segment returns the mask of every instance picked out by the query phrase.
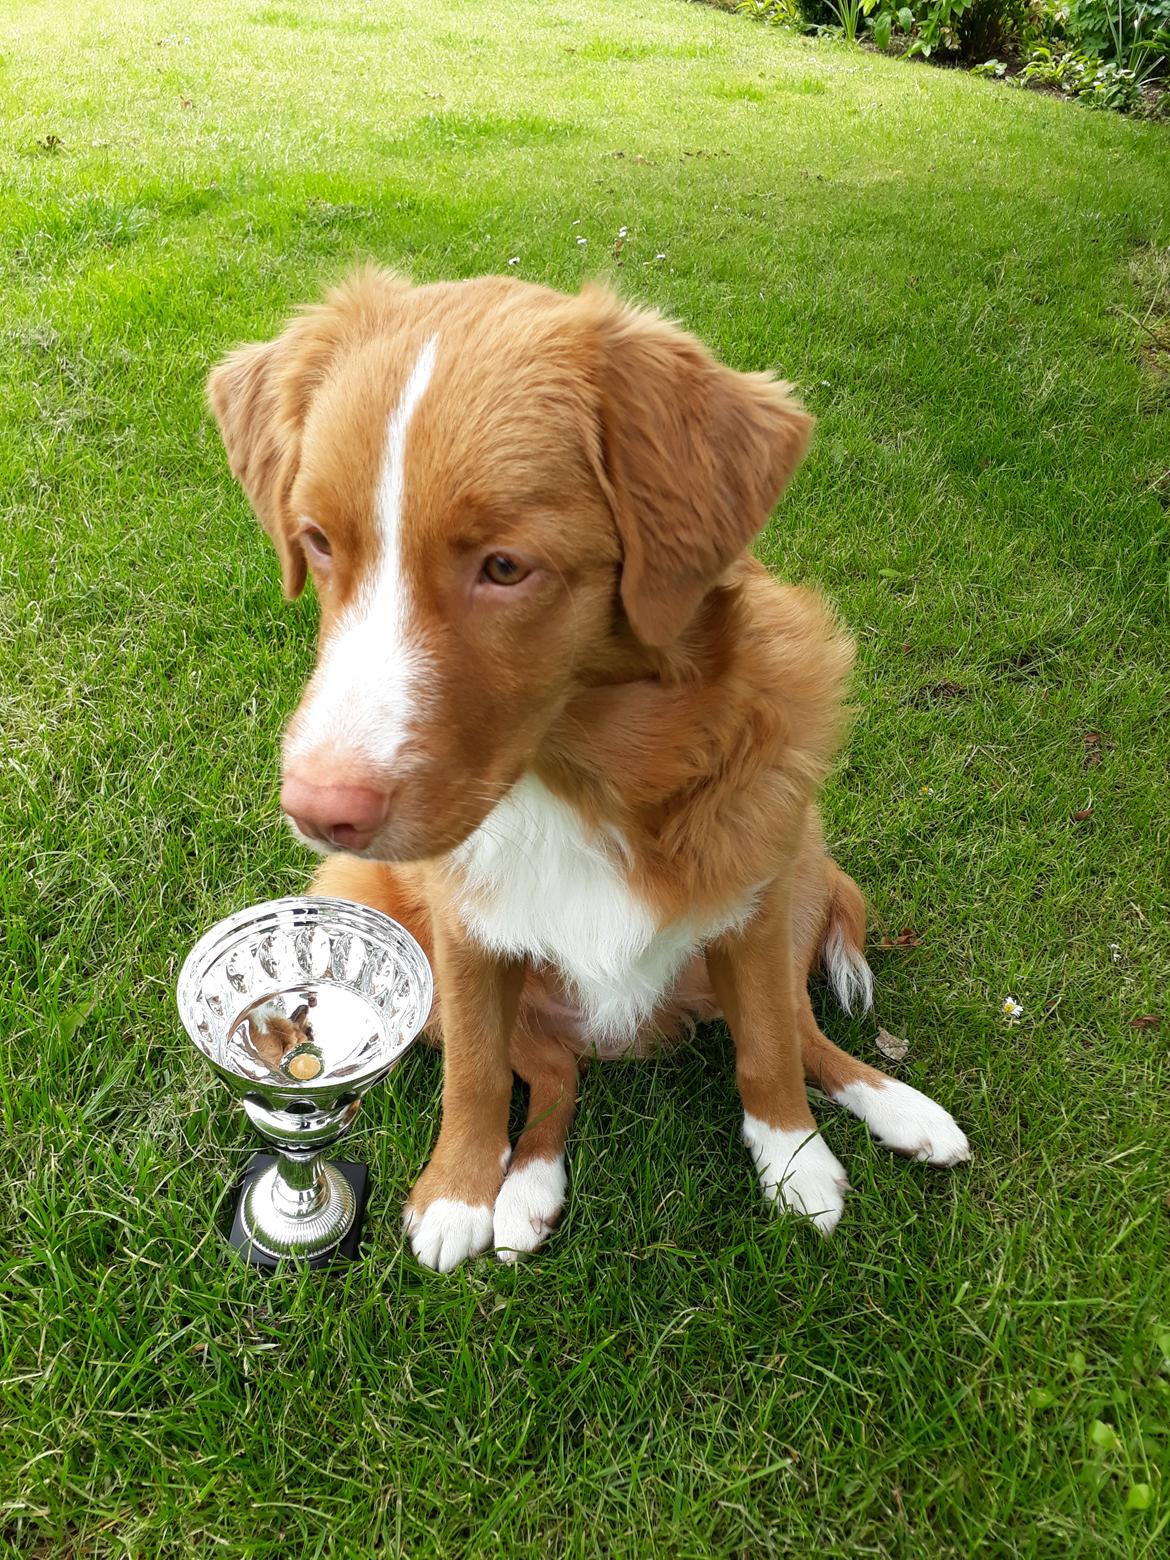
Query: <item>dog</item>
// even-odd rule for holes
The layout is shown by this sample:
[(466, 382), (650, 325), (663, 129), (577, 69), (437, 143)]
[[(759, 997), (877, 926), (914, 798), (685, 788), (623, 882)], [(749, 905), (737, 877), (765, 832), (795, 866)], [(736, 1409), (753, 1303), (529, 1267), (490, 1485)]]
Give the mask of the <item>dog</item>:
[[(679, 326), (593, 286), (572, 297), (506, 276), (420, 286), (371, 266), (294, 319), (274, 341), (237, 348), (211, 373), (207, 392), (233, 470), (276, 549), (289, 599), (313, 577), (320, 610), (318, 662), (284, 736), (282, 806), (297, 837), (324, 857), (312, 891), (362, 902), (394, 917), (415, 935), (434, 964), (437, 994), (427, 1033), (444, 1047), (442, 1123), (432, 1158), (408, 1197), (403, 1224), (420, 1262), (441, 1272), (493, 1247), (504, 1260), (536, 1250), (560, 1217), (566, 1194), (565, 1147), (586, 1059), (645, 1054), (720, 1014), (732, 1033), (745, 1139), (765, 1197), (830, 1234), (842, 1214), (847, 1177), (810, 1114), (806, 1082), (856, 1114), (889, 1149), (943, 1166), (968, 1158), (968, 1141), (949, 1113), (925, 1095), (840, 1051), (819, 1030), (807, 986), (819, 965), (846, 1010), (872, 1005), (862, 892), (825, 852), (816, 797), (838, 748), (852, 644), (816, 593), (776, 583), (747, 551), (806, 452), (813, 421), (783, 382), (726, 368)], [(529, 1086), (528, 1122), (513, 1149), (507, 1128), (514, 1073)]]

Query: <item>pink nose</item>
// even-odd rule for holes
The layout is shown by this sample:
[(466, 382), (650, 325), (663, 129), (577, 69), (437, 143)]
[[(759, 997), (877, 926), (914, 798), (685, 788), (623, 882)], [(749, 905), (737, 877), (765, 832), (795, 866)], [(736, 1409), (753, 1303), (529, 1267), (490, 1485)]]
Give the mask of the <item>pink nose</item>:
[(386, 820), (390, 799), (382, 792), (367, 786), (353, 785), (314, 785), (291, 774), (284, 779), (281, 795), (282, 808), (303, 833), (342, 848), (357, 851), (365, 849)]

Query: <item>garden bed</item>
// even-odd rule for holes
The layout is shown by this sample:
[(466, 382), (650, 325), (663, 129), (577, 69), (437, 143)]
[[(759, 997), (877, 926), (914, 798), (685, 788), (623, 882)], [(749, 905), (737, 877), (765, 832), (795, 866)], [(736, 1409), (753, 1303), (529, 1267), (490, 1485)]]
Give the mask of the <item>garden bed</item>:
[(833, 36), (882, 53), (970, 69), (977, 75), (1063, 95), (1092, 107), (1115, 110), (1154, 120), (1170, 119), (1170, 0), (1073, 0), (1069, 5), (1050, 0), (917, 0), (910, 6), (899, 0), (710, 0), (714, 4), (768, 25)]

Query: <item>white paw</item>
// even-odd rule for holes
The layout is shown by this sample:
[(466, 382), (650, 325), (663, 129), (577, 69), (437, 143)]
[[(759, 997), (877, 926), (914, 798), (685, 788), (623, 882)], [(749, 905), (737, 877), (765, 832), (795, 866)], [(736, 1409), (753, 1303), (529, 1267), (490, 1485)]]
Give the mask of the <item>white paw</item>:
[(891, 1079), (877, 1086), (861, 1081), (848, 1084), (833, 1095), (834, 1100), (862, 1119), (877, 1140), (894, 1151), (938, 1166), (949, 1166), (970, 1158), (970, 1148), (967, 1138), (949, 1113), (933, 1100), (901, 1081)]
[(764, 1195), (773, 1201), (779, 1198), (791, 1209), (808, 1217), (821, 1234), (828, 1236), (838, 1223), (844, 1208), (844, 1195), (849, 1185), (844, 1169), (814, 1128), (785, 1129), (773, 1127), (745, 1113), (743, 1136), (755, 1162)]
[(471, 1205), (456, 1199), (438, 1198), (420, 1215), (407, 1204), (403, 1214), (403, 1225), (415, 1254), (425, 1266), (443, 1273), (450, 1272), (463, 1261), (488, 1249), (492, 1241), (492, 1210), (490, 1206)]
[(500, 1261), (513, 1262), (521, 1254), (535, 1251), (551, 1231), (563, 1207), (567, 1181), (563, 1158), (551, 1159), (533, 1159), (508, 1174), (497, 1197), (494, 1210), (494, 1245)]

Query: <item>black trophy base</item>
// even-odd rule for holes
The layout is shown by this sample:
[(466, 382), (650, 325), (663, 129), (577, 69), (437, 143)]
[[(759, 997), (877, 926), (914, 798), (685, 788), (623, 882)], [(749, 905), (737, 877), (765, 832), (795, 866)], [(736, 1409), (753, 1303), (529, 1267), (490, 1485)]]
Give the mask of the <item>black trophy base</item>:
[(261, 1269), (272, 1270), (290, 1262), (296, 1262), (312, 1268), (319, 1268), (342, 1264), (356, 1259), (362, 1232), (369, 1190), (367, 1166), (363, 1163), (343, 1160), (330, 1160), (332, 1167), (342, 1174), (353, 1190), (355, 1201), (355, 1215), (350, 1229), (338, 1243), (324, 1252), (308, 1258), (272, 1256), (256, 1247), (243, 1226), (242, 1211), (244, 1197), (250, 1184), (275, 1162), (275, 1155), (258, 1151), (248, 1163), (236, 1188), (230, 1228), (225, 1227), (224, 1233), (229, 1244), (251, 1265)]

